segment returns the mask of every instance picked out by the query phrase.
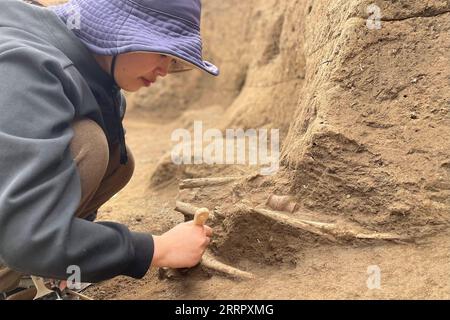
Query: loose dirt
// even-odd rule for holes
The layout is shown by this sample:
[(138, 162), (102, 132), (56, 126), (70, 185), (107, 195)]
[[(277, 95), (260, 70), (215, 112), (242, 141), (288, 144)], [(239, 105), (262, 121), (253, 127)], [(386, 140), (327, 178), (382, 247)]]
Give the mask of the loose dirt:
[[(151, 269), (142, 281), (121, 277), (96, 285), (86, 292), (98, 299), (316, 299), (450, 299), (450, 232), (446, 230), (412, 243), (399, 243), (381, 242), (376, 244), (356, 242), (341, 244), (327, 243), (304, 234), (289, 234), (292, 230), (255, 220), (245, 221), (241, 219), (229, 227), (228, 234), (224, 236), (221, 227), (214, 228), (220, 243), (213, 246), (219, 259), (243, 270), (250, 271), (257, 275), (255, 280), (236, 281), (216, 274), (209, 274), (198, 268), (181, 277), (170, 279), (159, 279), (157, 270)], [(162, 124), (144, 119), (138, 114), (130, 113), (126, 119), (127, 140), (136, 158), (136, 171), (129, 185), (102, 207), (99, 216), (100, 220), (116, 220), (127, 224), (134, 230), (159, 234), (185, 219), (182, 215), (174, 211), (175, 199), (179, 196), (178, 185), (175, 181), (160, 190), (149, 188), (151, 177), (161, 157), (171, 148), (170, 133), (180, 123)], [(381, 289), (368, 289), (367, 282), (369, 278), (368, 268), (375, 265), (381, 269)], [(220, 193), (215, 190), (210, 193), (213, 197)]]
[[(450, 2), (446, 0), (412, 1), (408, 0), (378, 1), (381, 28), (368, 28), (368, 18), (373, 17), (372, 0), (245, 0), (203, 0), (204, 56), (221, 67), (221, 76), (216, 79), (194, 72), (168, 77), (150, 89), (131, 95), (126, 119), (127, 141), (136, 157), (136, 172), (129, 185), (100, 209), (99, 219), (121, 221), (136, 230), (159, 234), (185, 219), (174, 210), (176, 199), (210, 209), (213, 213), (211, 222), (216, 234), (209, 250), (218, 260), (255, 274), (256, 279), (238, 282), (199, 267), (181, 276), (159, 279), (157, 270), (152, 270), (140, 281), (121, 277), (89, 288), (88, 293), (99, 299), (279, 299), (353, 298), (358, 299), (450, 299)], [(175, 128), (192, 128), (193, 122), (202, 120), (205, 128), (280, 129), (281, 168), (274, 176), (260, 177), (254, 167), (217, 165), (175, 166), (170, 159), (171, 134)], [(296, 204), (296, 210), (283, 213), (285, 220), (298, 223), (283, 223), (255, 213), (254, 207), (269, 209), (266, 202), (271, 195), (290, 196)], [(178, 190), (180, 179), (237, 176), (237, 181), (220, 186)], [(401, 240), (361, 239), (356, 235), (381, 234), (397, 235)], [(369, 289), (373, 276), (372, 269), (381, 271), (380, 289)]]

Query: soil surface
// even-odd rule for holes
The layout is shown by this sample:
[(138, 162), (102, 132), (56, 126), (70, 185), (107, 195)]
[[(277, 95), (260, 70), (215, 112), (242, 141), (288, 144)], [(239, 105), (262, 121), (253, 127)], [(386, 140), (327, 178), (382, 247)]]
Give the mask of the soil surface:
[[(414, 243), (388, 243), (368, 244), (354, 243), (343, 245), (309, 243), (304, 249), (296, 250), (291, 256), (295, 263), (284, 263), (278, 264), (259, 262), (254, 259), (245, 260), (241, 255), (238, 260), (224, 259), (228, 263), (254, 273), (257, 279), (238, 281), (215, 274), (208, 274), (198, 270), (191, 271), (186, 275), (173, 279), (159, 279), (157, 270), (153, 269), (141, 280), (119, 277), (91, 287), (87, 293), (98, 299), (314, 299), (450, 299), (450, 232), (445, 230), (438, 234), (418, 240)], [(175, 182), (159, 190), (149, 188), (150, 179), (161, 157), (171, 148), (170, 133), (180, 123), (160, 124), (131, 113), (126, 118), (127, 140), (136, 158), (136, 171), (128, 186), (101, 208), (99, 219), (104, 220), (115, 220), (129, 225), (133, 230), (150, 232), (159, 234), (185, 219), (181, 214), (173, 210), (178, 192), (178, 184)], [(368, 289), (367, 282), (370, 277), (367, 269), (375, 265), (381, 270), (381, 289)], [(245, 230), (239, 230), (236, 236), (246, 240)], [(266, 253), (276, 254), (278, 248), (274, 247)]]
[[(211, 255), (222, 262), (254, 274), (255, 280), (237, 281), (198, 267), (182, 275), (160, 278), (158, 270), (152, 270), (141, 281), (120, 277), (92, 287), (86, 292), (100, 299), (315, 299), (319, 298), (392, 299), (450, 299), (450, 0), (407, 1), (377, 1), (375, 10), (372, 0), (209, 0), (203, 1), (202, 34), (205, 58), (220, 66), (221, 76), (214, 78), (194, 71), (166, 77), (151, 87), (130, 95), (125, 123), (128, 143), (136, 157), (136, 171), (128, 186), (101, 208), (99, 219), (124, 222), (132, 229), (160, 234), (184, 220), (183, 215), (173, 210), (177, 199), (212, 211), (211, 225), (216, 233), (209, 249)], [(171, 135), (176, 128), (192, 128), (194, 121), (202, 121), (204, 129), (279, 129), (281, 146), (280, 169), (274, 176), (259, 177), (257, 167), (230, 165), (175, 166), (170, 159)], [(276, 220), (254, 212), (256, 208), (270, 209), (267, 199), (272, 195), (292, 197), (296, 210), (275, 214)], [(219, 186), (179, 190), (180, 179), (237, 176), (235, 181)], [(374, 270), (380, 270), (380, 289), (369, 289), (367, 283), (373, 284)], [(383, 235), (384, 240), (366, 239), (374, 235)], [(379, 26), (373, 27), (376, 11)]]

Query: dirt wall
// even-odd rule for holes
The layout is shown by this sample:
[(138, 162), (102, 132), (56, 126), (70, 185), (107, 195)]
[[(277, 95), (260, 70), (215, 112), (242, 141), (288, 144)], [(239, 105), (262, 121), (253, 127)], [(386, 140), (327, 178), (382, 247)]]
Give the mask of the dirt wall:
[(304, 207), (333, 214), (345, 215), (364, 224), (384, 225), (397, 222), (403, 227), (448, 221), (450, 213), (450, 54), (450, 1), (376, 1), (381, 13), (381, 29), (368, 29), (367, 19), (373, 12), (367, 11), (374, 2), (361, 0), (347, 1), (210, 1), (204, 2), (203, 32), (206, 57), (221, 67), (221, 76), (216, 79), (196, 72), (169, 79), (152, 91), (141, 91), (135, 98), (135, 108), (154, 118), (172, 120), (181, 115), (184, 110), (204, 110), (214, 105), (214, 112), (224, 112), (214, 126), (220, 128), (279, 128), (283, 139), (282, 170), (280, 174), (290, 178), (290, 190)]
[[(388, 225), (410, 227), (440, 224), (450, 220), (450, 2), (441, 0), (419, 1), (376, 1), (354, 0), (350, 1), (274, 0), (210, 0), (203, 2), (203, 32), (205, 57), (221, 67), (221, 76), (215, 78), (196, 71), (166, 78), (150, 90), (144, 89), (131, 96), (130, 112), (138, 113), (152, 121), (170, 121), (181, 119), (180, 126), (189, 126), (193, 120), (209, 119), (209, 126), (219, 128), (277, 128), (281, 130), (282, 144), (282, 170), (273, 178), (276, 183), (280, 176), (289, 180), (289, 190), (304, 207), (332, 214), (344, 215), (364, 224)], [(367, 25), (367, 18), (375, 12), (368, 9), (374, 3), (380, 8), (381, 28), (371, 30)]]

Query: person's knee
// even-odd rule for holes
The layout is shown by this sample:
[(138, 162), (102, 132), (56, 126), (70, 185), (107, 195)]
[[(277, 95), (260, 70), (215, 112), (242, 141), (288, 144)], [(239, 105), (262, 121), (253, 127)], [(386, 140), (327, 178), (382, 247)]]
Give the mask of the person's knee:
[(96, 192), (106, 172), (109, 160), (109, 149), (106, 137), (100, 126), (92, 120), (84, 118), (74, 122), (72, 126), (74, 132), (74, 136), (71, 142), (70, 147), (74, 161), (76, 164), (80, 176), (82, 192), (82, 203)]
[(89, 159), (89, 162), (96, 167), (97, 171), (102, 171), (102, 177), (107, 166), (109, 159), (109, 151), (106, 137), (102, 129), (95, 121), (85, 118), (74, 121), (72, 127), (74, 132), (74, 136), (71, 142), (71, 148), (74, 158), (77, 163)]

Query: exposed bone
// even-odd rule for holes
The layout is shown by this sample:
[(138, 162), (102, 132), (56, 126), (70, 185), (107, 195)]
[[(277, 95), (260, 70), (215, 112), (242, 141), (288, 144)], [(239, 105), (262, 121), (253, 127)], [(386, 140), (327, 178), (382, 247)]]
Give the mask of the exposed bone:
[(181, 213), (185, 216), (185, 221), (189, 221), (194, 219), (195, 213), (200, 208), (184, 202), (178, 201), (176, 201), (176, 205), (175, 210)]
[(277, 222), (294, 227), (295, 228), (303, 230), (326, 238), (332, 241), (336, 241), (335, 237), (327, 233), (322, 231), (319, 227), (306, 223), (303, 221), (283, 214), (276, 211), (269, 210), (257, 208), (250, 210)]
[(330, 223), (325, 223), (313, 221), (305, 220), (300, 220), (306, 223), (312, 225), (310, 226), (315, 226), (333, 234), (338, 237), (365, 239), (393, 240), (406, 240), (406, 238), (396, 234), (388, 233), (378, 233), (367, 230), (364, 232), (360, 232), (349, 228), (345, 226), (340, 226), (336, 224)]
[(336, 242), (336, 238), (342, 238), (346, 239), (350, 238), (365, 239), (392, 240), (405, 240), (407, 239), (399, 235), (388, 233), (380, 233), (372, 232), (367, 230), (362, 232), (351, 229), (347, 226), (343, 226), (332, 223), (326, 223), (314, 221), (300, 219), (290, 216), (278, 212), (264, 209), (256, 208), (253, 211), (275, 221), (319, 235)]
[(396, 235), (398, 234), (384, 233), (356, 233), (355, 236), (356, 238), (363, 239), (370, 239), (389, 240), (408, 240), (408, 239), (402, 236)]
[[(225, 275), (235, 279), (253, 279), (254, 275), (248, 272), (243, 271), (225, 264), (219, 261), (207, 253), (205, 253), (199, 265), (205, 268)], [(174, 279), (179, 278), (185, 275), (191, 268), (186, 268), (176, 269), (164, 267), (158, 269), (158, 276), (160, 280), (165, 278), (170, 279)]]
[(70, 289), (66, 289), (67, 292), (71, 295), (73, 295), (77, 297), (81, 300), (94, 300), (94, 299), (83, 294), (72, 290)]
[[(207, 208), (202, 208), (191, 205), (191, 204), (179, 201), (176, 201), (176, 205), (175, 210), (181, 213), (185, 216), (185, 221), (189, 221), (194, 220), (196, 214), (203, 217), (205, 215), (207, 219), (208, 217), (212, 216), (212, 215)], [(204, 224), (206, 220), (202, 220)]]
[[(227, 265), (217, 260), (208, 254), (205, 253), (200, 264), (204, 267), (230, 276), (234, 278), (248, 279), (255, 278), (252, 274), (238, 269)], [(193, 220), (196, 212), (198, 213), (208, 209), (195, 207), (195, 206), (177, 200), (175, 210), (181, 213), (185, 216), (185, 220)], [(171, 274), (168, 269), (160, 269), (160, 277), (170, 276)]]
[(203, 187), (208, 187), (222, 185), (232, 182), (238, 179), (238, 177), (216, 177), (214, 178), (206, 178), (188, 179), (182, 180), (179, 185), (180, 190), (181, 189), (189, 189)]
[(217, 260), (211, 256), (209, 254), (205, 253), (202, 258), (201, 265), (206, 268), (210, 269), (217, 272), (225, 274), (233, 278), (242, 279), (253, 279), (254, 275), (251, 273), (232, 267), (221, 262)]
[(298, 208), (298, 204), (295, 202), (291, 196), (280, 196), (272, 194), (273, 195), (270, 195), (266, 203), (271, 209), (278, 211), (286, 211), (291, 213), (295, 212)]

